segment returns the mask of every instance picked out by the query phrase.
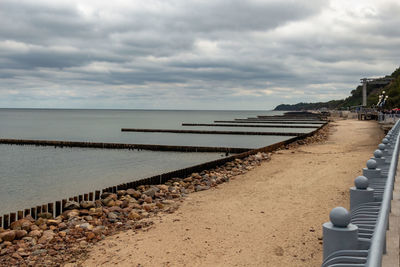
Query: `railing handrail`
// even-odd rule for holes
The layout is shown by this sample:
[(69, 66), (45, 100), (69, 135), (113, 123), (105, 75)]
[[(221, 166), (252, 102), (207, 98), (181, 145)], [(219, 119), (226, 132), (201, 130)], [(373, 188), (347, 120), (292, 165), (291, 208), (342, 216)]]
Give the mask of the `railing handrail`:
[[(394, 181), (396, 173), (398, 162), (399, 150), (400, 138), (400, 134), (397, 134), (396, 141), (391, 161), (387, 179), (382, 199), (382, 202), (374, 232), (373, 236), (371, 240), (371, 244), (367, 258), (366, 267), (374, 267), (381, 266), (385, 243), (386, 241), (386, 233), (387, 229), (392, 197)], [(400, 123), (397, 121), (395, 126)]]

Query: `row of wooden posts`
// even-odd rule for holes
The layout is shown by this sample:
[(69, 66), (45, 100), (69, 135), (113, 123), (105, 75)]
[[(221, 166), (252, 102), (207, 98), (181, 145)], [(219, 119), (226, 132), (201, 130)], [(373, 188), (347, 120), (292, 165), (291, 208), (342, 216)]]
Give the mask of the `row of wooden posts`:
[[(222, 165), (237, 158), (241, 159), (253, 154), (260, 152), (271, 152), (281, 147), (310, 136), (314, 134), (326, 124), (309, 133), (294, 137), (284, 141), (280, 142), (261, 148), (244, 151), (241, 149), (233, 155), (212, 161), (158, 175), (148, 178), (143, 179), (106, 188), (81, 195), (76, 196), (46, 204), (14, 212), (0, 216), (0, 226), (5, 229), (9, 228), (12, 223), (29, 215), (36, 219), (40, 213), (49, 212), (52, 216), (56, 217), (64, 212), (67, 201), (75, 201), (80, 203), (82, 201), (94, 201), (100, 199), (102, 193), (108, 192), (115, 193), (119, 190), (125, 190), (131, 188), (136, 188), (141, 185), (162, 184), (171, 179), (177, 177), (181, 177), (182, 178), (195, 172), (199, 172)], [(24, 140), (0, 139), (0, 143), (23, 144), (33, 144), (57, 146), (80, 146), (87, 147), (91, 144), (96, 144), (96, 145), (90, 147), (100, 147), (95, 143), (75, 142), (42, 141)], [(102, 148), (128, 148), (130, 144), (107, 144)], [(228, 149), (232, 154), (235, 149)]]

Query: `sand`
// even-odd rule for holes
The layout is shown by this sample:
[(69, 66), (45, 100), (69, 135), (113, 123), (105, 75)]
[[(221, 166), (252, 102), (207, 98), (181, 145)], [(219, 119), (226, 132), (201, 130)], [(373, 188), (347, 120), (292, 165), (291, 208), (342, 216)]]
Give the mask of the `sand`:
[(163, 214), (154, 218), (154, 226), (144, 231), (128, 231), (107, 238), (94, 246), (83, 266), (276, 266), (320, 266), (322, 259), (322, 224), (329, 220), (329, 211), (336, 206), (349, 207), (349, 188), (384, 136), (375, 121), (340, 120), (333, 123), (328, 140), (322, 143), (306, 145), (291, 149), (279, 151), (273, 154), (271, 161), (265, 162), (253, 170), (211, 190), (190, 194), (174, 214)]

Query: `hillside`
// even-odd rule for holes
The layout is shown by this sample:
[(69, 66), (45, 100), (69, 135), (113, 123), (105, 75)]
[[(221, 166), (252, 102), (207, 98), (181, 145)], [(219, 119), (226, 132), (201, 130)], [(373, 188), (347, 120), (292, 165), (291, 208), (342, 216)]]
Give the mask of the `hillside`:
[[(351, 91), (351, 95), (345, 99), (339, 100), (332, 100), (327, 102), (307, 103), (299, 103), (291, 105), (287, 104), (282, 104), (277, 106), (274, 110), (286, 111), (297, 110), (315, 110), (323, 108), (334, 109), (347, 109), (352, 107), (362, 105), (362, 85), (358, 85), (356, 89)], [(384, 89), (389, 97), (389, 98), (385, 107), (387, 109), (395, 108), (396, 107), (400, 107), (400, 68), (397, 68), (392, 74), (384, 77), (391, 77), (395, 80), (383, 88), (382, 85), (377, 85), (367, 84), (367, 107), (371, 107), (377, 104), (379, 95)]]

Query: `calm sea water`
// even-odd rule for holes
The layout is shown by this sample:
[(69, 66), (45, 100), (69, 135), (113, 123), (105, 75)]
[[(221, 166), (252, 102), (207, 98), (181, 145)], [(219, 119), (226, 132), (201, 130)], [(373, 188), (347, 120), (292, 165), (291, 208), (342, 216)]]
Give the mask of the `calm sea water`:
[[(135, 180), (209, 161), (222, 157), (220, 153), (191, 153), (109, 150), (74, 148), (63, 148), (5, 145), (0, 145), (0, 214), (25, 208), (118, 184)], [(283, 112), (261, 111), (167, 111), (145, 110), (74, 110), (0, 109), (0, 138), (82, 141), (134, 143), (139, 144), (154, 144), (256, 148), (282, 141), (291, 137), (272, 136), (208, 135), (196, 134), (144, 133), (120, 132), (121, 128), (190, 129), (213, 130), (222, 130), (307, 132), (315, 129), (218, 127), (189, 127), (181, 126), (182, 122), (193, 123), (211, 123), (215, 120), (231, 120), (235, 118), (253, 117), (259, 115), (279, 115)]]

